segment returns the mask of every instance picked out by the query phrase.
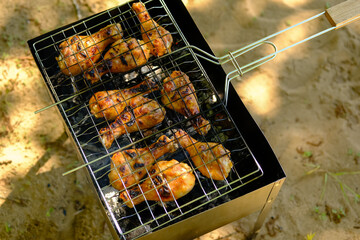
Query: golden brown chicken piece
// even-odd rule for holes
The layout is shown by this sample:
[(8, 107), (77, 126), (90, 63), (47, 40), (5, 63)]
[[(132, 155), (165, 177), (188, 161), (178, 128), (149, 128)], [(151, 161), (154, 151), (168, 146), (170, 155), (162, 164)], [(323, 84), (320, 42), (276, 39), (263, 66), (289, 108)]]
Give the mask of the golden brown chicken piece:
[(149, 171), (155, 160), (168, 153), (176, 151), (175, 143), (163, 134), (156, 142), (145, 148), (129, 149), (115, 153), (112, 157), (111, 162), (111, 170), (108, 175), (110, 182), (115, 189), (121, 191), (126, 188), (130, 187), (138, 183), (145, 175)]
[(199, 142), (191, 137), (184, 131), (180, 129), (175, 134), (175, 136), (178, 140), (180, 144), (190, 155), (190, 157), (197, 168), (203, 175), (214, 180), (223, 180), (227, 178), (233, 164), (230, 158), (230, 152), (219, 143), (209, 142)]
[(101, 56), (101, 52), (110, 44), (117, 40), (122, 39), (122, 29), (120, 24), (112, 24), (89, 36), (82, 36), (76, 35), (69, 38), (63, 42), (59, 45), (60, 51), (60, 55), (56, 59), (61, 71), (66, 75), (70, 76), (70, 75), (74, 76), (79, 74), (84, 71), (93, 66), (95, 62), (97, 62)]
[(148, 47), (142, 40), (138, 40), (134, 38), (131, 38), (125, 41), (121, 39), (117, 41), (112, 44), (110, 49), (106, 53), (103, 60), (94, 67), (86, 71), (84, 75), (92, 84), (98, 82), (103, 75), (109, 72), (114, 73), (123, 73), (131, 70), (146, 63), (150, 56), (150, 51)]
[(148, 178), (141, 184), (121, 193), (119, 197), (121, 198), (128, 207), (132, 208), (136, 205), (146, 200), (153, 201), (173, 201), (182, 197), (190, 192), (193, 188), (195, 184), (195, 177), (190, 167), (184, 163), (180, 163), (175, 159), (168, 161), (160, 161), (153, 166), (150, 171), (150, 178)]
[(125, 111), (116, 118), (114, 122), (107, 127), (103, 128), (99, 131), (100, 135), (99, 139), (103, 144), (106, 148), (110, 148), (114, 140), (124, 134), (129, 133), (135, 132), (141, 130), (145, 130), (153, 127), (162, 122), (164, 118), (166, 113), (165, 109), (154, 100), (139, 95), (134, 97), (129, 100), (129, 105), (126, 112)]
[(104, 117), (108, 120), (113, 120), (122, 113), (128, 104), (130, 99), (135, 96), (140, 94), (144, 95), (150, 92), (158, 89), (156, 82), (149, 78), (149, 79), (142, 82), (132, 87), (120, 90), (102, 91), (97, 92), (90, 98), (89, 103), (89, 107), (91, 112), (96, 118), (100, 118)]
[[(190, 81), (188, 76), (184, 73), (180, 71), (174, 71), (169, 77), (163, 80), (163, 87), (161, 100), (165, 106), (181, 114), (186, 117), (190, 117), (199, 114), (200, 112), (194, 87)], [(200, 115), (192, 120), (192, 124), (197, 132), (205, 136), (211, 127), (208, 121)]]
[(151, 18), (144, 4), (140, 2), (132, 4), (132, 8), (137, 15), (139, 20), (141, 24), (141, 29), (142, 37), (144, 41), (148, 46), (151, 51), (151, 55), (158, 57), (165, 55), (163, 54), (171, 53), (171, 48), (173, 41), (172, 34), (164, 28)]

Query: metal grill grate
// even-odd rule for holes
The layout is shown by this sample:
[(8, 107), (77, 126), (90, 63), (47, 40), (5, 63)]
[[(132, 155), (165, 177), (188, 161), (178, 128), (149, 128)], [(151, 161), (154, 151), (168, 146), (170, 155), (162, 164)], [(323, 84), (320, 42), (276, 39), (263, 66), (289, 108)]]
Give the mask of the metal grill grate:
[[(37, 41), (33, 45), (35, 55), (52, 96), (77, 145), (99, 195), (106, 209), (108, 215), (119, 235), (125, 239), (136, 238), (148, 233), (185, 219), (192, 216), (241, 196), (241, 187), (263, 175), (262, 169), (254, 157), (219, 97), (202, 65), (190, 48), (165, 55), (161, 57), (151, 57), (145, 65), (137, 67), (133, 71), (124, 73), (109, 73), (103, 76), (99, 82), (92, 84), (80, 74), (76, 76), (62, 74), (55, 59), (60, 53), (59, 45), (70, 37), (76, 35), (85, 35), (89, 36), (107, 25), (119, 23), (123, 30), (124, 38), (132, 38), (141, 39), (140, 24), (136, 15), (131, 9), (131, 2), (96, 15), (64, 29), (56, 30), (49, 35)], [(162, 135), (167, 136), (179, 145), (179, 139), (173, 135), (179, 129), (183, 129), (196, 140), (206, 143), (208, 147), (210, 142), (221, 144), (230, 151), (233, 166), (228, 177), (221, 181), (204, 177), (199, 171), (199, 167), (195, 166), (187, 151), (180, 147), (175, 152), (167, 154), (156, 161), (175, 159), (190, 166), (195, 178), (195, 185), (191, 192), (183, 197), (170, 202), (162, 202), (148, 201), (130, 208), (123, 203), (118, 201), (119, 192), (112, 187), (108, 175), (111, 170), (111, 158), (115, 153), (132, 148), (148, 148)], [(170, 76), (173, 71), (181, 71), (187, 75), (194, 87), (195, 91), (197, 98), (200, 113), (187, 118), (165, 106), (166, 114), (164, 120), (153, 128), (125, 134), (115, 140), (109, 149), (105, 148), (99, 140), (101, 128), (110, 126), (113, 121), (102, 118), (95, 118), (89, 107), (89, 99), (99, 91), (110, 91), (128, 88), (144, 81), (149, 87), (155, 82), (159, 89), (150, 92), (145, 96), (161, 105), (162, 90), (164, 86), (163, 79)], [(180, 49), (189, 44), (163, 1), (151, 0), (144, 3), (151, 17), (170, 32), (174, 40), (173, 50)], [(191, 123), (200, 115), (209, 121), (210, 131), (204, 136), (197, 133)], [(187, 96), (181, 96), (182, 100)], [(146, 180), (142, 179), (140, 184)]]

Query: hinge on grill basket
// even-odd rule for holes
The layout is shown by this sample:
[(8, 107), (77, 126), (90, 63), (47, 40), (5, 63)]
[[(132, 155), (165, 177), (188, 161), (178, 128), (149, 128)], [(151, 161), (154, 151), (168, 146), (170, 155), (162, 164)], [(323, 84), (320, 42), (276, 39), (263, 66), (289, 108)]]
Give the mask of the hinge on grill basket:
[[(233, 51), (229, 51), (229, 53), (221, 57), (217, 57), (197, 47), (192, 45), (184, 47), (173, 52), (181, 51), (187, 48), (190, 48), (201, 53), (195, 53), (196, 56), (217, 65), (222, 65), (231, 61), (235, 68), (236, 69), (228, 73), (227, 73), (225, 81), (224, 96), (224, 100), (225, 107), (227, 104), (229, 85), (234, 78), (241, 77), (246, 73), (273, 59), (276, 55), (278, 51), (276, 45), (272, 42), (262, 39), (237, 50)], [(264, 44), (270, 44), (274, 49), (273, 53), (261, 58), (240, 67), (236, 59), (237, 58), (242, 55)]]

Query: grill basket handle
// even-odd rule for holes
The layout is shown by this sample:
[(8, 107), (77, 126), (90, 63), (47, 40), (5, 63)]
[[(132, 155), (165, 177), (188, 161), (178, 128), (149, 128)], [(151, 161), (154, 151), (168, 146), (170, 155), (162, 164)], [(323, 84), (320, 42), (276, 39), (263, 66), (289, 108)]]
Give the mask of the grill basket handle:
[[(356, 20), (360, 19), (360, 0), (348, 0), (330, 8), (325, 11), (287, 28), (276, 33), (270, 35), (244, 47), (241, 49), (236, 50), (224, 56), (220, 57), (211, 56), (210, 54), (205, 54), (202, 58), (215, 63), (215, 59), (217, 64), (223, 64), (229, 61), (233, 63), (235, 70), (227, 74), (225, 81), (224, 104), (227, 105), (229, 86), (231, 80), (237, 77), (242, 77), (243, 74), (254, 69), (271, 60), (279, 53), (326, 33), (333, 30), (338, 29)], [(323, 16), (324, 14), (332, 26), (310, 36), (289, 46), (285, 47), (281, 49), (277, 49), (276, 45), (268, 40), (291, 29), (315, 19)], [(237, 57), (263, 44), (269, 44), (273, 46), (274, 52), (266, 56), (256, 60), (244, 66), (239, 66), (236, 60)]]

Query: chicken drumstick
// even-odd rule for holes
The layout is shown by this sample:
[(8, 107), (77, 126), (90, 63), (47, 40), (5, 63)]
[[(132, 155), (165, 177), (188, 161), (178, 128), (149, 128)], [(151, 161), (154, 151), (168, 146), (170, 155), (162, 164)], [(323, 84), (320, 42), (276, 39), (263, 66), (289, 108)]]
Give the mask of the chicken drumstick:
[(141, 24), (141, 29), (142, 37), (144, 41), (148, 46), (153, 56), (159, 57), (171, 52), (171, 48), (173, 41), (171, 34), (164, 28), (151, 18), (144, 4), (140, 2), (132, 4), (132, 8), (137, 15), (139, 20)]
[(120, 191), (133, 185), (138, 183), (145, 175), (150, 169), (155, 160), (168, 153), (176, 151), (175, 143), (163, 134), (156, 142), (145, 148), (129, 149), (115, 153), (111, 159), (111, 170), (108, 175), (110, 182), (114, 188)]
[(91, 112), (96, 118), (100, 118), (104, 117), (108, 120), (113, 120), (122, 113), (128, 104), (130, 99), (135, 96), (140, 94), (144, 95), (150, 92), (158, 89), (158, 85), (153, 80), (149, 78), (149, 79), (142, 82), (132, 87), (120, 90), (102, 91), (97, 92), (90, 98), (89, 103), (89, 107)]
[(160, 161), (153, 166), (150, 171), (151, 176), (139, 185), (132, 188), (127, 191), (123, 191), (119, 196), (129, 208), (133, 208), (135, 204), (136, 205), (146, 200), (155, 201), (173, 201), (182, 197), (190, 192), (193, 188), (195, 184), (195, 177), (191, 169), (188, 165), (184, 163), (180, 163), (175, 159), (168, 161)]
[[(184, 73), (180, 71), (174, 71), (169, 77), (163, 80), (163, 87), (161, 100), (165, 106), (187, 117), (199, 114), (200, 112), (194, 87), (190, 81), (188, 76)], [(200, 115), (192, 120), (192, 124), (198, 133), (204, 135), (210, 130), (210, 126), (209, 122)]]
[(74, 76), (79, 74), (89, 68), (93, 66), (95, 62), (99, 60), (102, 51), (110, 44), (117, 40), (122, 39), (122, 29), (120, 24), (112, 24), (89, 36), (82, 36), (76, 35), (69, 38), (63, 42), (59, 45), (60, 51), (60, 55), (56, 59), (61, 71), (66, 75), (70, 76), (70, 75)]
[(143, 41), (133, 38), (128, 39), (130, 40), (124, 41), (121, 39), (113, 43), (101, 62), (91, 69), (87, 70), (84, 75), (92, 84), (98, 82), (103, 75), (109, 72), (116, 73), (121, 73), (129, 71), (133, 69), (146, 63), (150, 56), (150, 50), (148, 49), (148, 45), (144, 44)]
[(118, 116), (113, 123), (112, 123), (107, 127), (100, 129), (99, 133), (100, 133), (99, 139), (107, 149), (110, 148), (114, 140), (124, 134), (129, 133), (135, 132), (141, 130), (145, 130), (153, 127), (162, 122), (166, 115), (165, 109), (154, 100), (139, 95), (130, 99), (128, 109)]
[(180, 129), (175, 134), (181, 146), (189, 153), (192, 160), (194, 164), (203, 175), (214, 180), (223, 180), (227, 178), (230, 171), (233, 165), (232, 161), (230, 159), (230, 152), (219, 143), (209, 142), (199, 142), (191, 137), (184, 131)]

